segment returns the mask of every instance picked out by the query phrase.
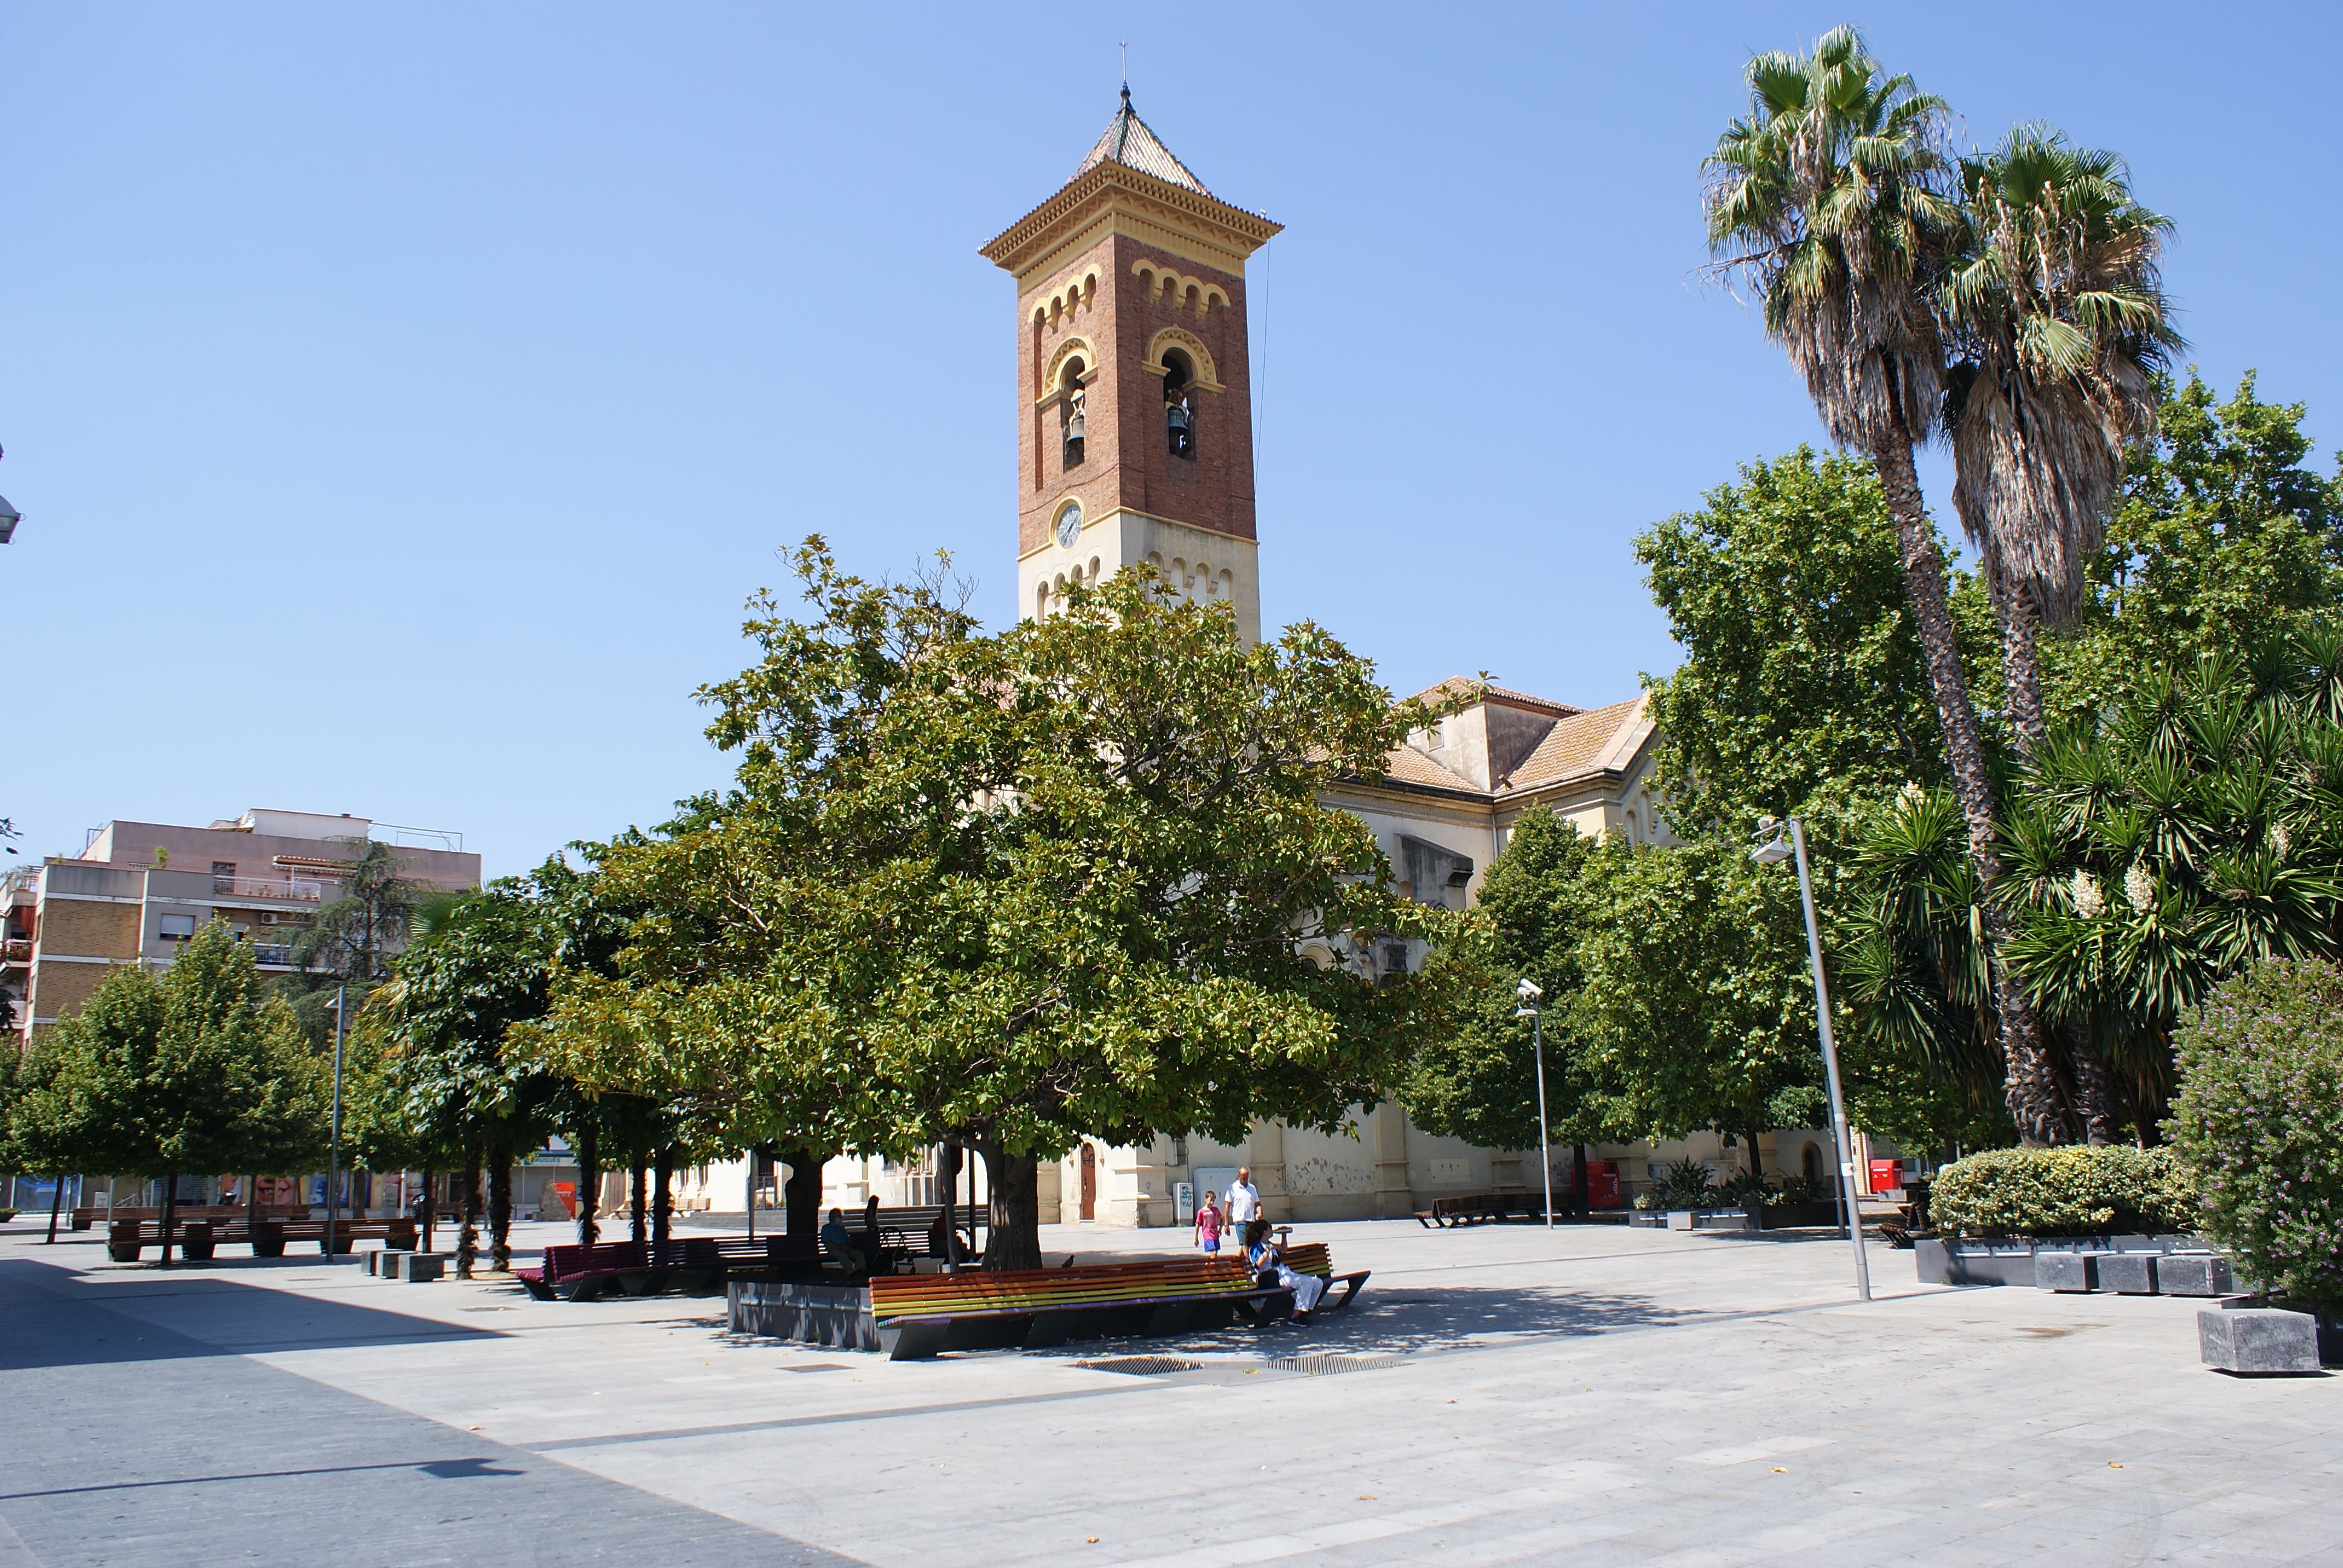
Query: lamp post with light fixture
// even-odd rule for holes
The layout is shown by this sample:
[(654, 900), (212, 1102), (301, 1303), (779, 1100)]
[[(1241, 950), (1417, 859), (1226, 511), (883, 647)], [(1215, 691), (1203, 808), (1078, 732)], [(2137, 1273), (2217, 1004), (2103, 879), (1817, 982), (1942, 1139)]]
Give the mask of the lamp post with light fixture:
[(1542, 1052), (1542, 1016), (1536, 1004), (1543, 997), (1542, 988), (1524, 977), (1518, 983), (1516, 1017), (1529, 1017), (1533, 1021), (1534, 1043), (1541, 1141), (1540, 1154), (1544, 1186), (1545, 1226), (1551, 1230), (1554, 1221), (1551, 1171), (1551, 1141), (1548, 1131), (1546, 1097)]
[(1872, 1300), (1850, 1142), (1847, 1134), (1840, 1078), (1802, 822), (1794, 817), (1783, 823), (1769, 816), (1758, 819), (1758, 842), (1750, 859), (1766, 866), (1795, 858), (1802, 901), (1816, 1005), (1820, 1042), (1825, 1063), (1838, 1181), (1847, 1218), (1860, 1300)]

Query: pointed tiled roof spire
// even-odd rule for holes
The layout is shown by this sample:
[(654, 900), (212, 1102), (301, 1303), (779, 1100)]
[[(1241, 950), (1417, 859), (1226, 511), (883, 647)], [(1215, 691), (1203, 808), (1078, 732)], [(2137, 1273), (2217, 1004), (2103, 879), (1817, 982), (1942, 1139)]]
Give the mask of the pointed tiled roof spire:
[(1132, 168), (1208, 196), (1212, 195), (1198, 177), (1169, 150), (1132, 108), (1127, 82), (1121, 89), (1121, 104), (1106, 128), (1074, 173), (1077, 176), (1103, 162), (1113, 162)]

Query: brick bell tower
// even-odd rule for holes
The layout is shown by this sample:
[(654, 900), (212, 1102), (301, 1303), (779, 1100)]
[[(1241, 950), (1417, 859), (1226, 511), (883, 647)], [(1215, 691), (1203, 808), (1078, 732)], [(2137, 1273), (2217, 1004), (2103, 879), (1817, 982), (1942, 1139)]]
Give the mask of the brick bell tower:
[(1068, 584), (1097, 582), (1131, 564), (1151, 563), (1170, 585), (1200, 602), (1231, 602), (1246, 641), (1261, 638), (1244, 268), (1247, 258), (1282, 226), (1217, 199), (1132, 111), (1127, 85), (1111, 122), (1063, 187), (980, 250), (1018, 282), (1019, 612), (1041, 617)]

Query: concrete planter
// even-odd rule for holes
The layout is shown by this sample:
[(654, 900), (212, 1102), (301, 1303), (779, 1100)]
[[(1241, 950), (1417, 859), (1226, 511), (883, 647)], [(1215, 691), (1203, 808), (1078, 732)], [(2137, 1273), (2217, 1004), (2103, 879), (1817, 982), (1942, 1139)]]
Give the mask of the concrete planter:
[(1841, 1228), (1839, 1207), (1834, 1201), (1824, 1200), (1795, 1203), (1775, 1203), (1764, 1206), (1760, 1211), (1760, 1227), (1767, 1230), (1789, 1228)]
[(847, 1287), (733, 1281), (728, 1287), (728, 1332), (778, 1338), (833, 1348), (879, 1352), (881, 1346), (868, 1290)]
[[(2191, 1235), (2127, 1235), (2030, 1238), (1916, 1238), (1914, 1247), (1917, 1276), (1921, 1282), (1965, 1285), (2036, 1285), (2037, 1255), (2076, 1253), (2163, 1256), (2175, 1253), (2207, 1253), (2211, 1250), (2204, 1239)], [(2090, 1283), (2064, 1283), (2045, 1288), (2074, 1290), (2097, 1289), (2097, 1261), (2088, 1266)], [(2072, 1278), (2073, 1265), (2053, 1263), (2053, 1271), (2062, 1281)]]

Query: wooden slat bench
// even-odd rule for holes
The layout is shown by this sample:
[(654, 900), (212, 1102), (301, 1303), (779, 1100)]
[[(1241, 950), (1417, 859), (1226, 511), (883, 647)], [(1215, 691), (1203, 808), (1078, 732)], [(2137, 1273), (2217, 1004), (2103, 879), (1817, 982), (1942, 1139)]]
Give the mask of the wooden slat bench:
[[(1340, 1274), (1333, 1273), (1329, 1251), (1323, 1242), (1304, 1242), (1285, 1249), (1286, 1264), (1297, 1273), (1313, 1275), (1328, 1281), (1328, 1289), (1315, 1311), (1322, 1313), (1338, 1312), (1348, 1306), (1369, 1278), (1372, 1271), (1363, 1270)], [(1343, 1287), (1339, 1299), (1333, 1294), (1336, 1286)]]
[(728, 1261), (714, 1237), (689, 1237), (660, 1243), (624, 1241), (547, 1246), (539, 1266), (513, 1270), (514, 1276), (537, 1300), (591, 1301), (614, 1287), (627, 1295), (645, 1295), (676, 1288), (694, 1294), (721, 1286), (728, 1275)]
[[(218, 1245), (249, 1244), (255, 1257), (282, 1257), (290, 1242), (314, 1242), (323, 1253), (326, 1222), (307, 1220), (175, 1220), (173, 1223), (174, 1239), (188, 1260), (200, 1261), (213, 1257)], [(336, 1252), (349, 1252), (357, 1241), (374, 1239), (395, 1250), (414, 1251), (417, 1240), (415, 1221), (403, 1218), (382, 1220), (342, 1220), (336, 1222)], [(136, 1262), (145, 1248), (161, 1243), (161, 1221), (116, 1218), (107, 1228), (108, 1256), (116, 1262)]]
[[(190, 1221), (236, 1222), (254, 1218), (276, 1220), (307, 1220), (312, 1212), (307, 1205), (258, 1205), (256, 1212), (253, 1207), (241, 1204), (180, 1204), (174, 1210), (176, 1220)], [(70, 1229), (76, 1231), (88, 1231), (100, 1224), (130, 1220), (159, 1221), (163, 1211), (157, 1206), (116, 1206), (111, 1211), (103, 1204), (78, 1206), (70, 1211)]]
[[(944, 1351), (1012, 1347), (1039, 1348), (1083, 1338), (1181, 1333), (1226, 1326), (1235, 1321), (1263, 1324), (1292, 1311), (1292, 1295), (1282, 1288), (1258, 1286), (1242, 1260), (1227, 1258), (1149, 1261), (1050, 1270), (880, 1277), (870, 1281), (869, 1298), (880, 1348), (892, 1359), (926, 1359)], [(1289, 1267), (1330, 1279), (1330, 1292), (1320, 1311), (1339, 1311), (1354, 1298), (1369, 1272), (1333, 1277), (1323, 1243), (1304, 1243), (1288, 1253)], [(1339, 1300), (1332, 1299), (1334, 1283), (1344, 1287)]]
[(1527, 1203), (1526, 1194), (1481, 1193), (1434, 1199), (1427, 1209), (1413, 1215), (1425, 1228), (1449, 1228), (1501, 1221)]

